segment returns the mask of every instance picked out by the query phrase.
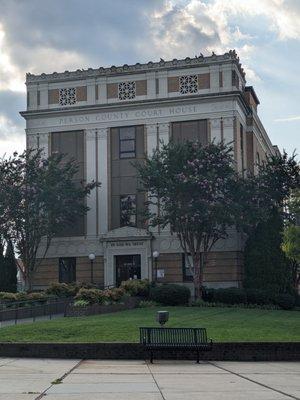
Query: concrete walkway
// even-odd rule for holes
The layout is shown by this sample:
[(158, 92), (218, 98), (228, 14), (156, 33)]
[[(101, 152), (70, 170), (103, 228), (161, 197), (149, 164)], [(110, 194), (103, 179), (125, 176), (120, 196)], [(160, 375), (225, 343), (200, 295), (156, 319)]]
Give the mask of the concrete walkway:
[(206, 362), (199, 365), (189, 361), (157, 361), (152, 365), (142, 361), (78, 360), (32, 359), (18, 359), (0, 358), (0, 400), (67, 400), (71, 399), (80, 400), (196, 400), (277, 400), (300, 399), (300, 363), (290, 362)]

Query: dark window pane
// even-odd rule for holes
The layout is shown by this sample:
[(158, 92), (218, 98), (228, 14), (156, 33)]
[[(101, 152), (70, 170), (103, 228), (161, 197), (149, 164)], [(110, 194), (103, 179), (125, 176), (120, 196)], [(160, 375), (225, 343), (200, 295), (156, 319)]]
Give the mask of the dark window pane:
[(120, 129), (120, 140), (126, 140), (131, 139), (135, 140), (135, 127), (123, 127), (121, 128)]
[(133, 140), (124, 140), (120, 142), (120, 151), (121, 153), (126, 152), (135, 152), (135, 141)]
[(74, 257), (69, 257), (65, 258), (59, 258), (59, 282), (62, 283), (69, 283), (76, 282), (76, 258)]
[(120, 226), (136, 226), (136, 195), (123, 195), (121, 196), (120, 197)]

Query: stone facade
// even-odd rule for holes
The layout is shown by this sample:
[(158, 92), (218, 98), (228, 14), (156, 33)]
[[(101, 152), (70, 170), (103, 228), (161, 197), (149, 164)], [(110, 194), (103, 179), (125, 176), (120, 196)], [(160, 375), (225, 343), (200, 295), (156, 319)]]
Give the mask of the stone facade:
[[(184, 131), (190, 129), (191, 137), (199, 136), (203, 140), (233, 142), (237, 170), (242, 174), (246, 170), (256, 173), (257, 163), (276, 151), (269, 138), (257, 114), (258, 100), (252, 87), (247, 87), (243, 70), (235, 51), (218, 56), (187, 58), (183, 60), (164, 61), (97, 69), (79, 70), (71, 72), (35, 75), (27, 74), (28, 109), (21, 113), (26, 120), (27, 148), (44, 148), (45, 157), (52, 152), (53, 134), (66, 136), (70, 131), (75, 138), (77, 132), (83, 132), (83, 144), (79, 150), (74, 146), (74, 152), (80, 152), (84, 178), (88, 181), (95, 180), (101, 182), (101, 188), (96, 188), (86, 202), (90, 209), (85, 219), (84, 228), (79, 235), (71, 235), (54, 239), (47, 255), (36, 274), (35, 287), (43, 287), (62, 278), (63, 265), (72, 270), (76, 262), (76, 280), (90, 280), (90, 262), (87, 255), (95, 253), (95, 282), (101, 285), (115, 285), (122, 268), (131, 268), (135, 277), (153, 279), (156, 267), (159, 271), (158, 281), (167, 282), (179, 282), (190, 285), (178, 239), (166, 229), (162, 230), (157, 228), (147, 231), (137, 221), (130, 223), (137, 226), (124, 226), (124, 221), (118, 224), (122, 211), (122, 202), (130, 201), (139, 209), (144, 199), (133, 193), (136, 177), (131, 165), (132, 159), (141, 159), (159, 146), (161, 141), (168, 142), (172, 135), (182, 135), (178, 126), (182, 123), (186, 123)], [(216, 244), (209, 258), (204, 276), (207, 286), (240, 286), (242, 279), (242, 260), (243, 240), (232, 229), (227, 239)], [(160, 252), (156, 266), (152, 257), (154, 249)], [(137, 260), (138, 266), (130, 264), (130, 258)]]

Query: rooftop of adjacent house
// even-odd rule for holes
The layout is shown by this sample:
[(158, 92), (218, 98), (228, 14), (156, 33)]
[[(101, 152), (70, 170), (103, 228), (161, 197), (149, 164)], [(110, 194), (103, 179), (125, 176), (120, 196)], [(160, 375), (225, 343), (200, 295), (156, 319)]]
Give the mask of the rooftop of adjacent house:
[(175, 59), (168, 61), (166, 61), (161, 58), (159, 62), (154, 62), (150, 61), (144, 64), (138, 63), (130, 65), (126, 64), (122, 66), (111, 66), (106, 68), (100, 67), (97, 69), (90, 68), (86, 69), (77, 69), (76, 71), (54, 72), (50, 74), (43, 73), (39, 75), (35, 75), (30, 73), (26, 73), (26, 83), (41, 83), (51, 81), (71, 80), (78, 79), (96, 78), (108, 76), (156, 71), (160, 71), (184, 68), (190, 68), (202, 66), (207, 66), (234, 62), (239, 70), (242, 76), (245, 77), (245, 73), (240, 62), (240, 60), (235, 50), (231, 50), (221, 55), (218, 55), (213, 52), (210, 56), (205, 56), (201, 53), (193, 58), (187, 57), (184, 59)]

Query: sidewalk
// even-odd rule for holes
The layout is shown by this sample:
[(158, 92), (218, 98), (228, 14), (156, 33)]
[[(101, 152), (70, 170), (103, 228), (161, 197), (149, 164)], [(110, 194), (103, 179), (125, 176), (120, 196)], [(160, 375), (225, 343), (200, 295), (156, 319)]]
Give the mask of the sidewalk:
[(142, 361), (92, 360), (19, 359), (0, 358), (0, 400), (37, 400), (45, 398), (45, 400), (92, 400), (201, 400), (277, 400), (300, 399), (300, 363), (288, 362), (207, 362), (198, 365), (190, 361), (157, 361), (152, 365)]

